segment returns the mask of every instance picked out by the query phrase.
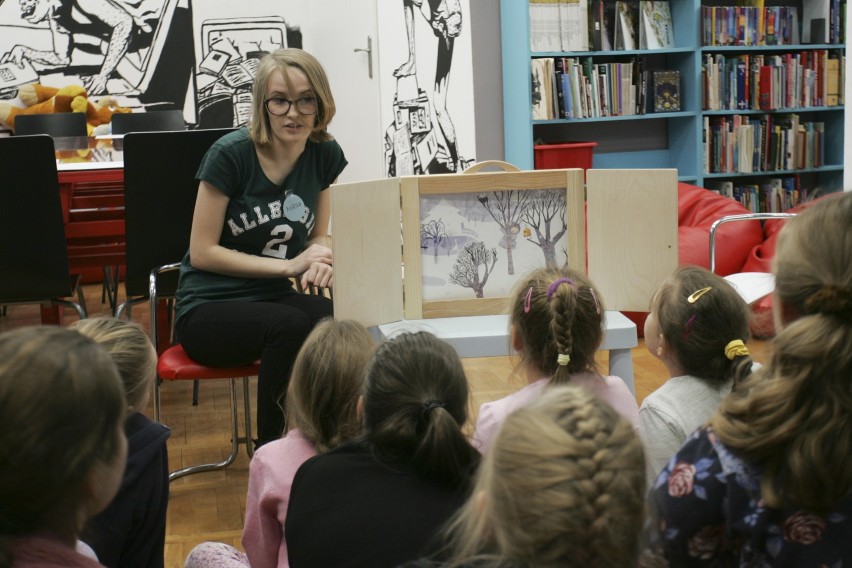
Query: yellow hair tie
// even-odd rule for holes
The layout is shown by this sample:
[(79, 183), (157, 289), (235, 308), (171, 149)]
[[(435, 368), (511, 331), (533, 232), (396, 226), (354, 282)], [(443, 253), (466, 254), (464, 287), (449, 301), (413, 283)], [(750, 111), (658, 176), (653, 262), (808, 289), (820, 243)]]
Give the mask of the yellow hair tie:
[(557, 358), (557, 362), (559, 366), (566, 366), (569, 364), (570, 360), (570, 355), (566, 354), (559, 354)]
[(728, 359), (731, 360), (738, 356), (747, 356), (751, 354), (748, 349), (745, 345), (743, 341), (738, 339), (730, 341), (725, 347), (725, 354)]

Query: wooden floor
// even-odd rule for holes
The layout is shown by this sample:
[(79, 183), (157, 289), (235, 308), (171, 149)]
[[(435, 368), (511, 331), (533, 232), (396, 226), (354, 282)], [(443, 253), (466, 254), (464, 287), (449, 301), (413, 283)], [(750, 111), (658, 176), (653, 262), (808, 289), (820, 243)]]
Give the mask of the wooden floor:
[[(227, 470), (193, 475), (176, 480), (171, 486), (166, 543), (166, 568), (179, 568), (192, 547), (200, 542), (210, 540), (223, 542), (239, 547), (243, 524), (249, 460), (244, 450)], [(200, 405), (191, 405), (191, 381), (167, 382), (162, 387), (162, 421), (173, 431), (168, 445), (171, 470), (197, 463), (221, 460), (230, 450), (230, 425), (227, 381), (208, 381), (201, 385)], [(464, 364), (472, 389), (473, 422), (480, 404), (503, 396), (523, 386), (523, 380), (512, 373), (516, 359), (509, 357), (465, 359)], [(633, 357), (637, 402), (659, 387), (666, 378), (665, 369), (657, 359), (648, 354), (641, 339), (639, 346), (633, 350)], [(7, 315), (0, 318), (0, 332), (21, 326), (40, 324), (39, 306), (9, 306)], [(109, 307), (101, 303), (100, 285), (86, 285), (86, 298), (90, 315), (109, 315)], [(133, 307), (132, 319), (147, 328), (148, 311), (144, 305)], [(759, 362), (765, 344), (755, 340), (750, 346)], [(64, 311), (64, 323), (74, 322), (76, 316), (71, 309)], [(600, 352), (599, 363), (604, 370), (608, 367), (606, 352)], [(252, 379), (251, 396), (253, 401), (255, 386)], [(153, 417), (150, 406), (146, 415)]]

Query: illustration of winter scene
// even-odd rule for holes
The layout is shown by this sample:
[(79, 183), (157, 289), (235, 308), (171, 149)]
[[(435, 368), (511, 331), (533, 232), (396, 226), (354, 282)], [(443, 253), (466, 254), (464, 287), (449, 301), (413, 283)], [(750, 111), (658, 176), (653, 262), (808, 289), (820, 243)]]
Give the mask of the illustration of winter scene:
[(567, 261), (566, 194), (564, 188), (535, 190), (510, 190), (420, 197), (421, 224), (421, 251), (424, 300), (444, 300), (507, 297), (517, 278), (535, 268), (563, 266)]

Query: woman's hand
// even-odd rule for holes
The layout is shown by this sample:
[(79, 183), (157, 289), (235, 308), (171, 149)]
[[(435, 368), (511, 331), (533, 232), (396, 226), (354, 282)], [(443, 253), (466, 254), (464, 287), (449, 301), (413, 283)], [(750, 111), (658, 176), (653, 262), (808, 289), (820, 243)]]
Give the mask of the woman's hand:
[(321, 288), (327, 288), (332, 286), (333, 278), (333, 268), (330, 264), (326, 264), (321, 262), (315, 262), (310, 265), (309, 269), (302, 274), (301, 279), (301, 283), (302, 289), (306, 289), (310, 284)]
[(327, 287), (331, 285), (332, 271), (332, 252), (330, 248), (317, 244), (313, 244), (304, 250), (296, 257), (292, 260), (297, 274), (301, 274), (301, 281), (303, 288), (310, 284), (322, 287)]

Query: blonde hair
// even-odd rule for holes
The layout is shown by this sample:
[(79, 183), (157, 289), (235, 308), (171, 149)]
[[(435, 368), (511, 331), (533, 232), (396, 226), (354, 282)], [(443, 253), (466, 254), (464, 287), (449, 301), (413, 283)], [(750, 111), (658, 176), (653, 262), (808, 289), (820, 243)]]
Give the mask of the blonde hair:
[(118, 368), (124, 387), (127, 401), (131, 411), (143, 412), (145, 408), (139, 408), (147, 398), (153, 385), (152, 380), (156, 380), (157, 356), (152, 343), (140, 326), (134, 322), (108, 317), (95, 317), (74, 322), (70, 327), (104, 347), (110, 355)]
[(761, 469), (761, 499), (774, 509), (788, 503), (819, 513), (829, 511), (852, 491), (852, 380), (852, 211), (852, 192), (821, 200), (787, 223), (779, 236), (774, 264), (776, 283), (774, 301), (798, 314), (798, 318), (785, 326), (775, 337), (768, 363), (756, 372), (723, 402), (712, 424), (720, 440), (727, 446)]
[(345, 442), (355, 438), (361, 433), (361, 424), (356, 412), (357, 402), (363, 388), (365, 371), (376, 344), (369, 332), (361, 323), (351, 320), (338, 320), (327, 319), (320, 322), (307, 337), (295, 361), (287, 399), (287, 431), (298, 427), (306, 439), (314, 445), (319, 452), (325, 452)]
[[(522, 360), (531, 362), (541, 371), (551, 376), (551, 384), (564, 384), (570, 382), (570, 374), (587, 371), (596, 372), (595, 353), (603, 340), (603, 323), (605, 310), (600, 294), (586, 277), (577, 271), (565, 268), (542, 268), (521, 279), (514, 290), (510, 306), (510, 317), (523, 348)], [(567, 365), (558, 365), (559, 355), (567, 355), (571, 358)], [(561, 279), (569, 279), (572, 283), (554, 284)]]
[(106, 352), (89, 339), (73, 330), (51, 326), (36, 326), (17, 329), (0, 334), (0, 566), (10, 566), (13, 562), (3, 541), (10, 537), (50, 531), (72, 541), (77, 537), (80, 526), (79, 513), (87, 497), (86, 480), (95, 465), (112, 463), (121, 447), (121, 426), (125, 415), (125, 398), (116, 366)]
[[(747, 304), (735, 289), (723, 278), (703, 268), (695, 266), (683, 266), (675, 271), (660, 287), (654, 297), (651, 308), (667, 346), (671, 348), (679, 365), (686, 374), (717, 384), (730, 379), (744, 377), (751, 372), (752, 361), (750, 355), (740, 355), (730, 359), (726, 356), (725, 347), (731, 340), (749, 341), (749, 312)], [(689, 298), (706, 288), (710, 289), (690, 302)]]
[(252, 114), (249, 124), (249, 135), (253, 142), (259, 146), (267, 146), (271, 141), (271, 130), (265, 104), (270, 75), (276, 70), (280, 71), (292, 98), (293, 90), (287, 70), (292, 67), (302, 71), (307, 78), (318, 104), (317, 112), (314, 116), (315, 120), (310, 137), (313, 142), (324, 142), (333, 138), (327, 131), (327, 126), (335, 115), (336, 107), (327, 76), (322, 66), (314, 56), (303, 50), (294, 48), (285, 48), (267, 54), (260, 61), (252, 87)]
[(622, 567), (635, 565), (639, 554), (646, 484), (644, 449), (631, 424), (588, 390), (573, 386), (558, 386), (549, 389), (533, 403), (516, 411), (507, 418), (480, 468), (473, 494), (448, 527), (452, 566), (475, 564), (479, 566), (603, 566)]

